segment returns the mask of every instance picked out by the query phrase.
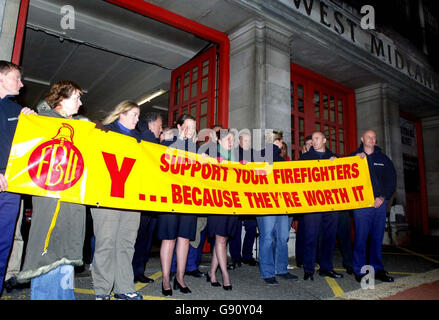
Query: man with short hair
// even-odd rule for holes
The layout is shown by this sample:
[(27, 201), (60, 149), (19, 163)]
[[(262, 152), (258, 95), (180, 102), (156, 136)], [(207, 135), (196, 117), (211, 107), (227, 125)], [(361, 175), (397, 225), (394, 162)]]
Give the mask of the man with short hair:
[(312, 145), (312, 136), (306, 136), (305, 138), (304, 145), (302, 147), (301, 154), (303, 154), (309, 151)]
[[(153, 212), (141, 212), (140, 224), (135, 245), (135, 250), (132, 262), (134, 277), (134, 282), (150, 283), (155, 281), (145, 275), (145, 266), (149, 259), (149, 253), (151, 248), (153, 232), (157, 223), (157, 218)], [(160, 135), (162, 131), (163, 120), (159, 112), (148, 112), (146, 115), (144, 120), (138, 122), (138, 128), (140, 132), (140, 136), (143, 141), (160, 144)]]
[(384, 269), (382, 258), (382, 244), (385, 228), (387, 202), (391, 197), (396, 187), (396, 172), (392, 161), (382, 152), (381, 148), (376, 145), (377, 139), (375, 130), (366, 130), (361, 137), (361, 144), (358, 150), (351, 155), (356, 155), (363, 158), (367, 157), (372, 186), (375, 199), (374, 206), (355, 210), (353, 214), (355, 227), (355, 237), (353, 257), (353, 270), (357, 281), (360, 282), (365, 273), (362, 269), (366, 264), (366, 253), (368, 242), (368, 238), (370, 238), (369, 249), (369, 260), (368, 265), (374, 268), (375, 274), (375, 278), (384, 282), (393, 282), (394, 278), (389, 275)]
[(24, 86), (21, 80), (21, 68), (15, 64), (4, 60), (0, 61), (0, 292), (1, 294), (7, 264), (13, 238), (20, 205), (20, 195), (18, 194), (7, 192), (8, 184), (4, 175), (6, 170), (9, 155), (18, 120), (20, 113), (29, 114), (35, 114), (35, 112), (28, 108), (23, 108), (13, 101), (13, 97), (19, 94), (20, 89)]
[(138, 129), (140, 132), (140, 136), (142, 140), (155, 143), (160, 143), (159, 139), (162, 131), (163, 120), (161, 114), (157, 112), (150, 112), (145, 115), (144, 121), (139, 121), (138, 125)]
[[(320, 264), (319, 275), (334, 278), (340, 278), (344, 275), (335, 272), (333, 269), (333, 256), (336, 239), (337, 226), (338, 220), (338, 212), (320, 212), (318, 213), (310, 213), (303, 216), (303, 237), (303, 256), (304, 280), (313, 280), (315, 269), (316, 253), (319, 234), (321, 229), (323, 239), (320, 258)], [(313, 160), (330, 159), (332, 162), (337, 156), (330, 151), (326, 146), (326, 136), (321, 132), (314, 132), (312, 135), (312, 146), (309, 151), (303, 154), (299, 160)]]
[[(247, 216), (240, 216), (239, 218), (237, 231), (234, 237), (229, 240), (229, 249), (232, 262), (228, 266), (228, 270), (233, 270), (237, 267), (240, 267), (242, 263), (252, 266), (256, 266), (257, 262), (253, 257), (253, 247), (255, 240), (257, 223), (255, 217)], [(251, 140), (251, 136), (248, 132), (240, 133), (239, 140), (239, 144), (236, 149), (236, 155), (235, 159), (242, 164), (246, 164), (248, 162), (253, 162), (253, 150), (251, 147), (252, 142)], [(242, 225), (245, 229), (245, 236), (241, 248), (241, 243)]]

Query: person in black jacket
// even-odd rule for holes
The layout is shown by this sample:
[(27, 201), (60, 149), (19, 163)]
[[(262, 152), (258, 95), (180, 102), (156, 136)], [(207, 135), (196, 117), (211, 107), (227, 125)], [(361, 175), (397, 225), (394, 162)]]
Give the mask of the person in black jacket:
[[(154, 232), (157, 221), (157, 215), (153, 212), (144, 211), (141, 212), (140, 223), (135, 246), (135, 250), (132, 263), (134, 275), (134, 282), (149, 283), (155, 282), (154, 280), (144, 275), (145, 271), (145, 266), (149, 258), (149, 253), (151, 248), (153, 232)], [(161, 143), (159, 138), (162, 131), (162, 126), (163, 122), (162, 117), (158, 112), (150, 112), (146, 114), (144, 121), (139, 121), (137, 125), (140, 135), (141, 140), (153, 143)]]
[[(170, 277), (173, 254), (176, 248), (177, 266), (177, 270), (173, 285), (174, 290), (179, 289), (181, 293), (190, 294), (191, 290), (185, 285), (184, 278), (190, 241), (195, 239), (197, 223), (197, 216), (190, 214), (177, 214), (173, 212), (171, 213), (162, 213), (158, 215), (157, 232), (157, 237), (162, 241), (160, 251), (160, 258), (163, 276), (162, 283), (162, 294), (166, 296), (172, 295), (172, 290), (170, 282)], [(197, 152), (197, 146), (195, 142), (196, 134), (196, 122), (195, 118), (187, 114), (182, 114), (177, 121), (178, 136), (174, 136), (173, 140), (164, 140), (161, 144), (170, 147), (195, 153)]]
[[(236, 267), (240, 267), (242, 263), (252, 266), (256, 266), (257, 262), (253, 256), (253, 248), (256, 237), (257, 222), (255, 216), (240, 216), (238, 219), (238, 227), (235, 236), (230, 238), (229, 245), (229, 250), (232, 261), (228, 266), (228, 270), (234, 270)], [(235, 160), (243, 164), (254, 161), (253, 156), (253, 150), (251, 147), (252, 142), (250, 133), (245, 132), (240, 134), (238, 146), (235, 149)], [(242, 225), (245, 229), (245, 235), (243, 243), (241, 237), (242, 232)]]
[[(318, 239), (320, 230), (322, 230), (322, 235), (323, 239), (320, 258), (320, 264), (319, 275), (334, 278), (341, 278), (342, 274), (336, 273), (333, 269), (333, 256), (336, 239), (337, 226), (338, 220), (338, 212), (324, 212), (322, 213), (311, 213), (303, 215), (303, 229), (300, 230), (303, 232), (303, 256), (304, 280), (313, 280)], [(321, 132), (314, 132), (312, 135), (312, 146), (309, 151), (303, 154), (299, 160), (312, 160), (329, 159), (333, 160), (338, 157), (326, 147), (326, 136)]]
[(360, 283), (367, 270), (362, 269), (366, 264), (366, 251), (368, 238), (370, 238), (369, 257), (369, 265), (374, 268), (375, 278), (385, 282), (392, 282), (395, 280), (384, 269), (382, 258), (382, 244), (385, 228), (387, 202), (391, 197), (396, 187), (396, 172), (392, 162), (382, 151), (376, 144), (376, 132), (373, 130), (368, 130), (363, 133), (361, 139), (362, 143), (357, 151), (350, 156), (357, 155), (363, 158), (367, 157), (371, 181), (375, 200), (374, 207), (355, 209), (353, 214), (355, 227), (355, 237), (353, 259), (353, 268), (356, 280)]

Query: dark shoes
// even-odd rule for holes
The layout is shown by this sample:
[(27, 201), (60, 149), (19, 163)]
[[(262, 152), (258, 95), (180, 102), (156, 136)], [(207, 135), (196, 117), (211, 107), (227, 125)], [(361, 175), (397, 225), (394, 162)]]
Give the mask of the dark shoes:
[(243, 258), (242, 263), (247, 264), (251, 266), (257, 266), (258, 264), (258, 262), (253, 258), (249, 259), (244, 259)]
[(298, 280), (298, 277), (288, 272), (284, 274), (276, 274), (276, 276), (280, 277), (287, 280)]
[(181, 286), (177, 279), (178, 278), (174, 278), (173, 286), (174, 290), (175, 290), (179, 289), (181, 293), (186, 294), (190, 294), (191, 292), (191, 291), (187, 286), (185, 287)]
[(257, 266), (258, 264), (258, 262), (253, 258), (249, 259), (243, 259), (242, 261), (236, 260), (237, 261), (232, 261), (232, 263), (228, 264), (227, 269), (230, 270), (234, 270), (242, 266), (242, 263), (251, 266)]
[(307, 281), (308, 280), (314, 281), (313, 274), (314, 273), (310, 273), (306, 272), (305, 271), (303, 280)]
[(143, 275), (136, 275), (138, 276), (134, 276), (134, 281), (135, 283), (139, 282), (144, 283), (150, 283), (154, 282), (154, 280)]
[(228, 268), (226, 269), (230, 270), (234, 270), (239, 267), (241, 267), (242, 263), (241, 265), (241, 261), (234, 261), (226, 267)]
[(355, 280), (360, 283), (361, 283), (361, 279), (366, 275), (362, 274), (364, 275), (360, 274), (354, 274)]
[(346, 272), (347, 274), (352, 275), (354, 273), (353, 268), (348, 266), (347, 268), (345, 265)]
[(275, 277), (271, 277), (269, 278), (265, 278), (263, 279), (267, 284), (272, 285), (277, 285), (279, 284)]
[(165, 296), (172, 296), (172, 291), (171, 287), (170, 289), (164, 289), (163, 284), (162, 282), (162, 294)]
[[(384, 270), (378, 270), (375, 275), (375, 279), (379, 280), (383, 282), (394, 282), (394, 278), (388, 274), (388, 272)], [(354, 274), (356, 281), (360, 283), (362, 278), (366, 275), (364, 274)]]
[(4, 283), (4, 287), (7, 293), (9, 293), (13, 291), (14, 290), (19, 290), (23, 289), (30, 288), (30, 282), (22, 283), (18, 283), (15, 277), (11, 277), (6, 281)]
[(319, 275), (323, 277), (325, 276), (336, 279), (341, 278), (343, 278), (343, 275), (335, 272), (335, 271), (331, 270), (333, 271), (320, 270), (319, 273)]
[(216, 282), (211, 282), (211, 278), (209, 274), (207, 272), (205, 275), (206, 278), (206, 282), (210, 282), (211, 284), (211, 286), (216, 287), (220, 287), (221, 285), (218, 281)]
[(189, 272), (185, 272), (185, 275), (192, 276), (197, 278), (201, 278), (205, 276), (206, 275), (197, 269), (194, 270)]
[(378, 270), (375, 275), (375, 279), (377, 279), (383, 282), (394, 282), (394, 278), (389, 275), (385, 270)]

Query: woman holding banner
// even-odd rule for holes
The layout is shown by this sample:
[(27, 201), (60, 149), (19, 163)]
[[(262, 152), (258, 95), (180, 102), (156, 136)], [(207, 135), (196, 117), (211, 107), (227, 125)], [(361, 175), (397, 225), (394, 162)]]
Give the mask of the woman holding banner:
[[(85, 232), (86, 206), (80, 204), (65, 202), (55, 198), (38, 196), (32, 196), (33, 212), (26, 253), (22, 270), (17, 276), (18, 282), (25, 282), (31, 278), (31, 300), (75, 300), (73, 288), (74, 266), (83, 265), (82, 257)], [(72, 81), (63, 80), (56, 83), (51, 87), (45, 100), (50, 108), (40, 111), (40, 115), (50, 117), (71, 119), (78, 111), (81, 104), (82, 89)], [(63, 126), (63, 130), (69, 131), (68, 127)], [(57, 141), (59, 135), (52, 141)], [(57, 147), (60, 143), (54, 142)]]
[[(213, 249), (210, 273), (206, 274), (206, 280), (211, 283), (212, 286), (219, 287), (220, 285), (218, 281), (216, 281), (216, 271), (219, 265), (222, 274), (224, 290), (232, 290), (232, 287), (227, 268), (227, 241), (229, 237), (233, 237), (236, 233), (238, 225), (238, 217), (230, 215), (209, 215), (207, 221), (207, 230), (209, 239), (215, 237), (215, 243)], [(227, 129), (217, 130), (218, 147), (217, 158), (219, 162), (225, 161), (235, 161), (233, 149), (234, 147), (234, 134)]]
[[(131, 263), (133, 259), (135, 243), (140, 222), (140, 212), (125, 210), (92, 207), (91, 211), (93, 219), (93, 225), (95, 236), (95, 249), (92, 267), (92, 276), (96, 300), (109, 300), (112, 289), (114, 286), (114, 297), (118, 299), (129, 300), (141, 300), (144, 298), (135, 290), (133, 269)], [(115, 109), (102, 122), (106, 129), (135, 138), (139, 141), (138, 131), (134, 130), (139, 119), (140, 110), (138, 106), (135, 102), (127, 101), (123, 101), (115, 107)]]
[[(188, 294), (192, 291), (184, 284), (184, 278), (190, 241), (195, 239), (197, 223), (197, 216), (189, 214), (162, 213), (158, 215), (157, 236), (162, 241), (160, 251), (160, 257), (163, 277), (162, 284), (162, 292), (164, 296), (172, 296), (172, 290), (170, 282), (170, 275), (174, 250), (176, 248), (177, 266), (177, 270), (173, 285), (174, 290), (179, 289), (181, 293)], [(196, 120), (190, 115), (186, 114), (182, 114), (176, 122), (178, 133), (172, 140), (164, 140), (162, 144), (170, 147), (195, 153), (197, 152), (197, 146), (195, 142), (196, 130)]]

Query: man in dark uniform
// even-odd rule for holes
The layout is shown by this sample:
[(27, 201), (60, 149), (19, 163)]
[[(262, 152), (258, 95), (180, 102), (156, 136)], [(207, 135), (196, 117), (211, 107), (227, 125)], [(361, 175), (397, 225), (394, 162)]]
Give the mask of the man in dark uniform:
[(6, 61), (0, 61), (0, 155), (0, 250), (0, 294), (1, 292), (9, 255), (11, 248), (14, 233), (20, 205), (20, 195), (18, 194), (7, 192), (8, 184), (4, 176), (10, 151), (18, 120), (20, 113), (29, 114), (37, 114), (29, 108), (23, 108), (13, 101), (13, 97), (18, 94), (23, 85), (21, 81), (21, 68), (13, 63)]
[[(300, 230), (303, 232), (303, 256), (304, 280), (313, 280), (313, 276), (315, 268), (316, 253), (319, 234), (321, 229), (323, 239), (322, 246), (320, 253), (320, 263), (319, 275), (334, 278), (342, 278), (342, 274), (336, 273), (333, 269), (333, 256), (336, 239), (337, 226), (338, 220), (338, 212), (324, 212), (322, 213), (312, 213), (303, 215), (303, 229)], [(312, 146), (309, 151), (303, 154), (299, 160), (314, 160), (329, 159), (333, 160), (337, 157), (326, 146), (326, 138), (324, 134), (320, 132), (314, 132), (312, 135)]]
[[(294, 217), (297, 222), (296, 237), (295, 251), (296, 263), (297, 267), (301, 268), (303, 265), (303, 241), (304, 237), (303, 226), (304, 222), (303, 221), (303, 214), (298, 214), (294, 216)], [(305, 139), (303, 147), (302, 145), (301, 155), (302, 155), (308, 152), (312, 146), (312, 136), (306, 136)]]
[[(144, 275), (145, 270), (145, 266), (149, 258), (149, 254), (151, 247), (153, 233), (157, 222), (157, 218), (149, 212), (141, 212), (141, 217), (135, 247), (135, 251), (132, 262), (134, 275), (134, 282), (149, 283), (154, 282), (154, 280)], [(138, 126), (141, 140), (159, 144), (160, 142), (159, 138), (162, 131), (162, 118), (160, 114), (156, 112), (149, 112), (143, 121), (139, 121)]]
[[(240, 267), (242, 263), (252, 266), (256, 266), (257, 262), (253, 257), (253, 248), (256, 236), (257, 223), (255, 217), (247, 216), (240, 216), (238, 223), (238, 229), (236, 234), (229, 242), (229, 247), (232, 263), (228, 265), (228, 270), (233, 270), (237, 267)], [(251, 147), (251, 136), (248, 132), (240, 134), (239, 139), (239, 143), (237, 148), (235, 149), (236, 155), (235, 159), (242, 164), (245, 164), (249, 162), (253, 162), (253, 150)], [(242, 225), (245, 229), (245, 237), (241, 247), (241, 243)]]
[(357, 281), (361, 283), (361, 279), (365, 274), (363, 268), (366, 264), (366, 251), (368, 238), (370, 238), (369, 255), (369, 265), (374, 268), (375, 278), (384, 282), (392, 282), (395, 280), (384, 269), (382, 258), (382, 244), (385, 228), (387, 202), (391, 197), (396, 187), (396, 172), (392, 162), (381, 150), (376, 144), (376, 132), (373, 130), (368, 130), (363, 133), (361, 139), (362, 143), (357, 151), (350, 155), (357, 155), (363, 158), (367, 157), (371, 181), (375, 199), (374, 207), (358, 209), (353, 211), (355, 227), (355, 238), (353, 258), (353, 270)]

